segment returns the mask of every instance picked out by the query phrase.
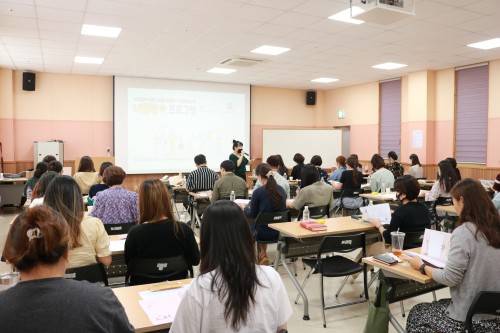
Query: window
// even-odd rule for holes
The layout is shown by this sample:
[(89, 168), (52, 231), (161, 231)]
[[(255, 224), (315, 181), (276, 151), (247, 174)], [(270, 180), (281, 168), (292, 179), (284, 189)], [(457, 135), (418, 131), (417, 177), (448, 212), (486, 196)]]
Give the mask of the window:
[(389, 151), (395, 151), (399, 157), (400, 153), (401, 125), (401, 79), (396, 80), (380, 82), (380, 103), (381, 107), (380, 116), (380, 155), (385, 158), (386, 158)]
[(488, 65), (483, 65), (475, 67), (456, 70), (456, 116), (455, 137), (456, 159), (458, 162), (479, 163), (486, 163), (487, 155), (487, 134), (488, 112), (488, 82), (489, 78), (488, 69)]

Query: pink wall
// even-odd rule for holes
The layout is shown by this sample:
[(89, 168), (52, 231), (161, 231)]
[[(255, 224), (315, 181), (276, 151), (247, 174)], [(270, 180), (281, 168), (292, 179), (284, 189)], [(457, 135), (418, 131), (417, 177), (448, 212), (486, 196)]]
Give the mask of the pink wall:
[(454, 148), (454, 122), (455, 121), (451, 120), (441, 121), (435, 121), (435, 143), (434, 141), (435, 148), (434, 159), (434, 163), (438, 163), (445, 158), (453, 156)]
[[(435, 141), (435, 121), (416, 121), (412, 122), (401, 123), (401, 154), (400, 159), (404, 162), (409, 162), (409, 156), (413, 153), (418, 155), (421, 163), (428, 164), (435, 163)], [(413, 137), (414, 131), (422, 131), (423, 137), (422, 148), (413, 148)]]
[(487, 149), (487, 166), (492, 167), (500, 167), (500, 118), (488, 118), (488, 133), (487, 140), (488, 144)]
[(379, 131), (378, 124), (372, 124), (368, 125), (350, 125), (350, 152), (358, 155), (359, 160), (370, 160), (373, 154), (378, 153), (379, 149)]
[(3, 157), (4, 161), (14, 161), (15, 152), (15, 148), (13, 144), (12, 139), (14, 135), (14, 123), (13, 119), (0, 119), (0, 141), (2, 144)]

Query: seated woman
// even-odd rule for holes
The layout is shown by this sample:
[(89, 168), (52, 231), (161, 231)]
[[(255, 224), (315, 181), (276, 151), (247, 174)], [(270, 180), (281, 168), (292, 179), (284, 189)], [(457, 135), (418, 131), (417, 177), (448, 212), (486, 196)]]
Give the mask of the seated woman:
[(100, 286), (96, 284), (64, 278), (68, 262), (68, 254), (70, 239), (70, 229), (63, 216), (52, 209), (44, 206), (38, 206), (23, 212), (15, 218), (8, 233), (2, 256), (19, 271), (21, 281), (11, 288), (0, 293), (0, 319), (3, 332), (73, 332), (77, 331), (100, 332), (134, 332), (134, 329), (129, 322), (123, 307), (110, 288)]
[[(199, 250), (192, 229), (184, 223), (180, 223), (174, 218), (170, 195), (165, 185), (159, 179), (146, 179), (141, 185), (139, 191), (140, 214), (139, 223), (130, 229), (125, 244), (125, 250), (124, 255), (127, 266), (136, 258), (154, 259), (174, 257), (181, 255), (185, 257), (188, 264), (194, 266), (198, 265), (200, 258)], [(188, 270), (176, 276), (172, 276), (169, 280), (185, 279), (188, 275)], [(131, 284), (137, 284), (150, 283), (151, 281), (140, 280), (135, 277), (131, 277)]]
[(328, 179), (328, 181), (333, 181), (337, 182), (339, 181), (342, 174), (346, 169), (346, 158), (343, 156), (339, 156), (336, 158), (337, 168), (335, 171), (333, 171), (331, 175)]
[(60, 161), (54, 160), (48, 164), (48, 169), (49, 171), (53, 171), (57, 173), (58, 174), (62, 174), (63, 168), (63, 166)]
[(89, 156), (83, 156), (80, 161), (78, 169), (74, 176), (75, 181), (76, 181), (80, 188), (82, 193), (85, 195), (89, 193), (89, 190), (92, 185), (97, 184), (99, 180), (97, 171), (95, 172), (94, 164), (92, 160)]
[(276, 156), (279, 160), (279, 162), (278, 173), (286, 179), (288, 180), (288, 169), (285, 165), (283, 159), (281, 155), (277, 154)]
[(453, 187), (458, 181), (456, 174), (451, 164), (446, 160), (444, 160), (438, 163), (438, 180), (433, 185), (430, 191), (426, 193), (425, 198), (426, 201), (432, 201), (436, 200), (440, 197), (445, 197), (449, 198), (451, 196), (450, 192)]
[(103, 179), (104, 183), (110, 187), (110, 188), (100, 192), (95, 196), (93, 210), (92, 208), (91, 216), (99, 218), (104, 224), (114, 224), (136, 222), (138, 218), (138, 207), (137, 194), (124, 188), (122, 184), (126, 176), (126, 174), (122, 168), (117, 166), (109, 166), (104, 170)]
[(44, 196), (47, 188), (50, 182), (58, 175), (56, 172), (52, 171), (46, 171), (48, 172), (44, 173), (36, 185), (33, 191), (31, 203), (29, 207), (30, 208), (32, 208), (39, 205), (42, 205), (44, 201)]
[(170, 329), (170, 333), (189, 332), (277, 332), (287, 328), (287, 322), (291, 316), (292, 312), (286, 290), (279, 274), (271, 267), (257, 265), (251, 232), (243, 212), (233, 201), (218, 201), (210, 206), (204, 214), (200, 232), (201, 243), (201, 259), (199, 276), (192, 282), (191, 286), (185, 293)]
[(385, 163), (382, 157), (378, 154), (374, 154), (371, 160), (371, 164), (374, 172), (370, 178), (370, 185), (372, 192), (381, 192), (381, 190), (394, 187), (394, 183), (395, 179), (393, 173), (385, 168)]
[[(273, 174), (269, 165), (262, 163), (256, 167), (256, 174), (257, 178), (263, 185), (254, 191), (250, 202), (244, 209), (245, 215), (252, 218), (256, 218), (260, 213), (267, 213), (286, 212), (286, 193), (284, 189), (276, 183)], [(279, 233), (265, 225), (257, 227), (257, 240), (270, 241), (278, 239)], [(262, 244), (258, 243), (258, 254), (259, 264), (266, 265), (270, 264), (267, 254), (267, 244)]]
[(382, 235), (386, 244), (391, 244), (392, 241), (390, 233), (398, 230), (402, 232), (414, 232), (423, 231), (427, 228), (431, 228), (431, 217), (428, 208), (424, 204), (417, 201), (418, 196), (420, 192), (420, 186), (417, 180), (413, 177), (409, 175), (405, 175), (396, 179), (394, 185), (397, 200), (402, 204), (397, 208), (395, 209), (392, 215), (390, 223), (387, 229), (384, 227), (378, 219), (372, 219), (371, 222), (379, 231)]
[(458, 180), (461, 180), (461, 173), (459, 169), (457, 167), (457, 162), (455, 158), (449, 157), (445, 159), (452, 165), (452, 167), (456, 174)]
[(68, 176), (59, 175), (52, 180), (47, 188), (44, 198), (44, 203), (58, 212), (64, 217), (70, 227), (69, 257), (68, 260), (70, 268), (83, 266), (100, 262), (105, 266), (109, 266), (112, 260), (109, 245), (109, 237), (106, 232), (102, 223), (99, 219), (88, 216), (84, 216), (84, 208), (81, 191), (74, 179)]
[(45, 162), (41, 162), (37, 163), (36, 168), (33, 175), (26, 183), (24, 187), (24, 196), (27, 197), (27, 191), (29, 187), (33, 192), (35, 186), (40, 179), (43, 174), (48, 171), (48, 164)]
[(92, 185), (89, 190), (89, 198), (94, 198), (98, 192), (108, 189), (109, 187), (107, 184), (103, 183), (103, 175), (106, 168), (113, 165), (113, 163), (109, 162), (103, 162), (100, 167), (99, 174), (98, 172), (99, 179), (99, 183), (97, 184)]
[[(354, 157), (350, 156), (346, 162), (347, 166), (347, 170), (343, 172), (338, 182), (334, 183), (333, 187), (338, 190), (344, 189), (351, 190), (360, 190), (363, 178), (363, 174), (357, 170), (358, 160)], [(361, 207), (363, 203), (363, 198), (359, 197), (355, 198), (347, 197), (343, 199), (343, 206), (349, 209), (353, 209)], [(336, 207), (340, 205), (340, 198), (335, 199), (335, 205)]]
[(291, 177), (293, 177), (293, 179), (297, 179), (300, 180), (301, 178), (301, 174), (305, 159), (303, 155), (299, 153), (297, 153), (296, 155), (295, 153), (293, 160), (297, 163), (292, 169), (291, 173)]
[(321, 179), (322, 179), (326, 182), (328, 177), (328, 173), (323, 169), (321, 167), (322, 163), (322, 159), (321, 156), (317, 155), (315, 155), (311, 158), (310, 163), (310, 164), (314, 165), (317, 169), (318, 174), (319, 172), (320, 178)]
[(396, 179), (404, 174), (404, 169), (402, 165), (396, 160), (398, 160), (398, 156), (396, 152), (392, 151), (391, 150), (388, 154), (389, 165), (388, 163), (386, 167), (386, 168), (393, 173), (395, 179)]
[(334, 208), (333, 193), (333, 187), (320, 180), (320, 175), (316, 166), (307, 163), (302, 170), (301, 181), (301, 187), (299, 192), (295, 199), (291, 200), (287, 200), (287, 208), (298, 210), (302, 209), (304, 206), (313, 207), (328, 205), (331, 212)]
[(423, 178), (423, 173), (424, 171), (422, 166), (417, 155), (415, 154), (411, 154), (409, 158), (410, 158), (411, 162), (411, 165), (408, 170), (408, 174), (416, 178), (417, 179)]
[[(419, 257), (407, 258), (413, 268), (428, 276), (437, 282), (450, 287), (451, 299), (441, 299), (436, 302), (416, 304), (410, 312), (407, 321), (406, 332), (411, 333), (443, 332), (441, 333), (463, 332), (465, 319), (472, 302), (478, 293), (485, 290), (500, 291), (500, 260), (500, 217), (487, 193), (479, 182), (471, 179), (464, 179), (456, 184), (451, 191), (455, 209), (459, 217), (458, 227), (452, 232), (450, 248), (446, 265), (443, 269), (435, 268), (426, 265)], [(500, 318), (483, 315), (473, 317), (474, 332), (500, 332)]]

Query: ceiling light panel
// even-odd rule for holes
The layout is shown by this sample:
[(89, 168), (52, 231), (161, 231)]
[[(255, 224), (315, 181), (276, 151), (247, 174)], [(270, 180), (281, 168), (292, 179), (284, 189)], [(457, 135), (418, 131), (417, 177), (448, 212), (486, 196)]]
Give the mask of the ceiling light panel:
[(281, 47), (265, 45), (263, 45), (251, 51), (253, 53), (263, 54), (270, 55), (277, 55), (290, 51), (290, 48)]
[(396, 69), (408, 66), (409, 65), (403, 64), (389, 62), (385, 62), (387, 63), (384, 63), (372, 66), (372, 68), (389, 70)]
[(500, 47), (500, 38), (496, 38), (492, 39), (479, 42), (466, 45), (469, 47), (476, 48), (480, 49), (487, 50), (495, 48)]
[(102, 26), (83, 24), (81, 31), (81, 34), (84, 35), (95, 36), (113, 38), (117, 38), (121, 32), (122, 29), (117, 27), (112, 27)]
[(320, 78), (312, 79), (311, 82), (322, 83), (330, 83), (338, 81), (340, 79), (332, 78), (325, 78), (324, 77)]
[(215, 67), (207, 71), (208, 73), (219, 74), (230, 74), (236, 72), (236, 69), (222, 68)]
[(75, 60), (74, 61), (75, 63), (88, 64), (102, 64), (104, 59), (104, 58), (93, 57), (75, 56)]

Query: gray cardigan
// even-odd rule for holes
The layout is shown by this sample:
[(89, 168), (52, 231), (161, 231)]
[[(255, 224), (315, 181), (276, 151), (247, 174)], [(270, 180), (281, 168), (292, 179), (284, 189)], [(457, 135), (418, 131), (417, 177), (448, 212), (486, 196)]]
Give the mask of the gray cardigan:
[(496, 249), (488, 245), (486, 239), (479, 233), (477, 239), (475, 239), (476, 228), (474, 224), (466, 222), (453, 231), (451, 239), (451, 244), (446, 265), (444, 269), (435, 269), (433, 272), (433, 280), (450, 287), (450, 292), (452, 301), (447, 310), (449, 317), (455, 320), (461, 321), (465, 321), (467, 312), (475, 296), (481, 291), (496, 291), (500, 290), (500, 249)]

